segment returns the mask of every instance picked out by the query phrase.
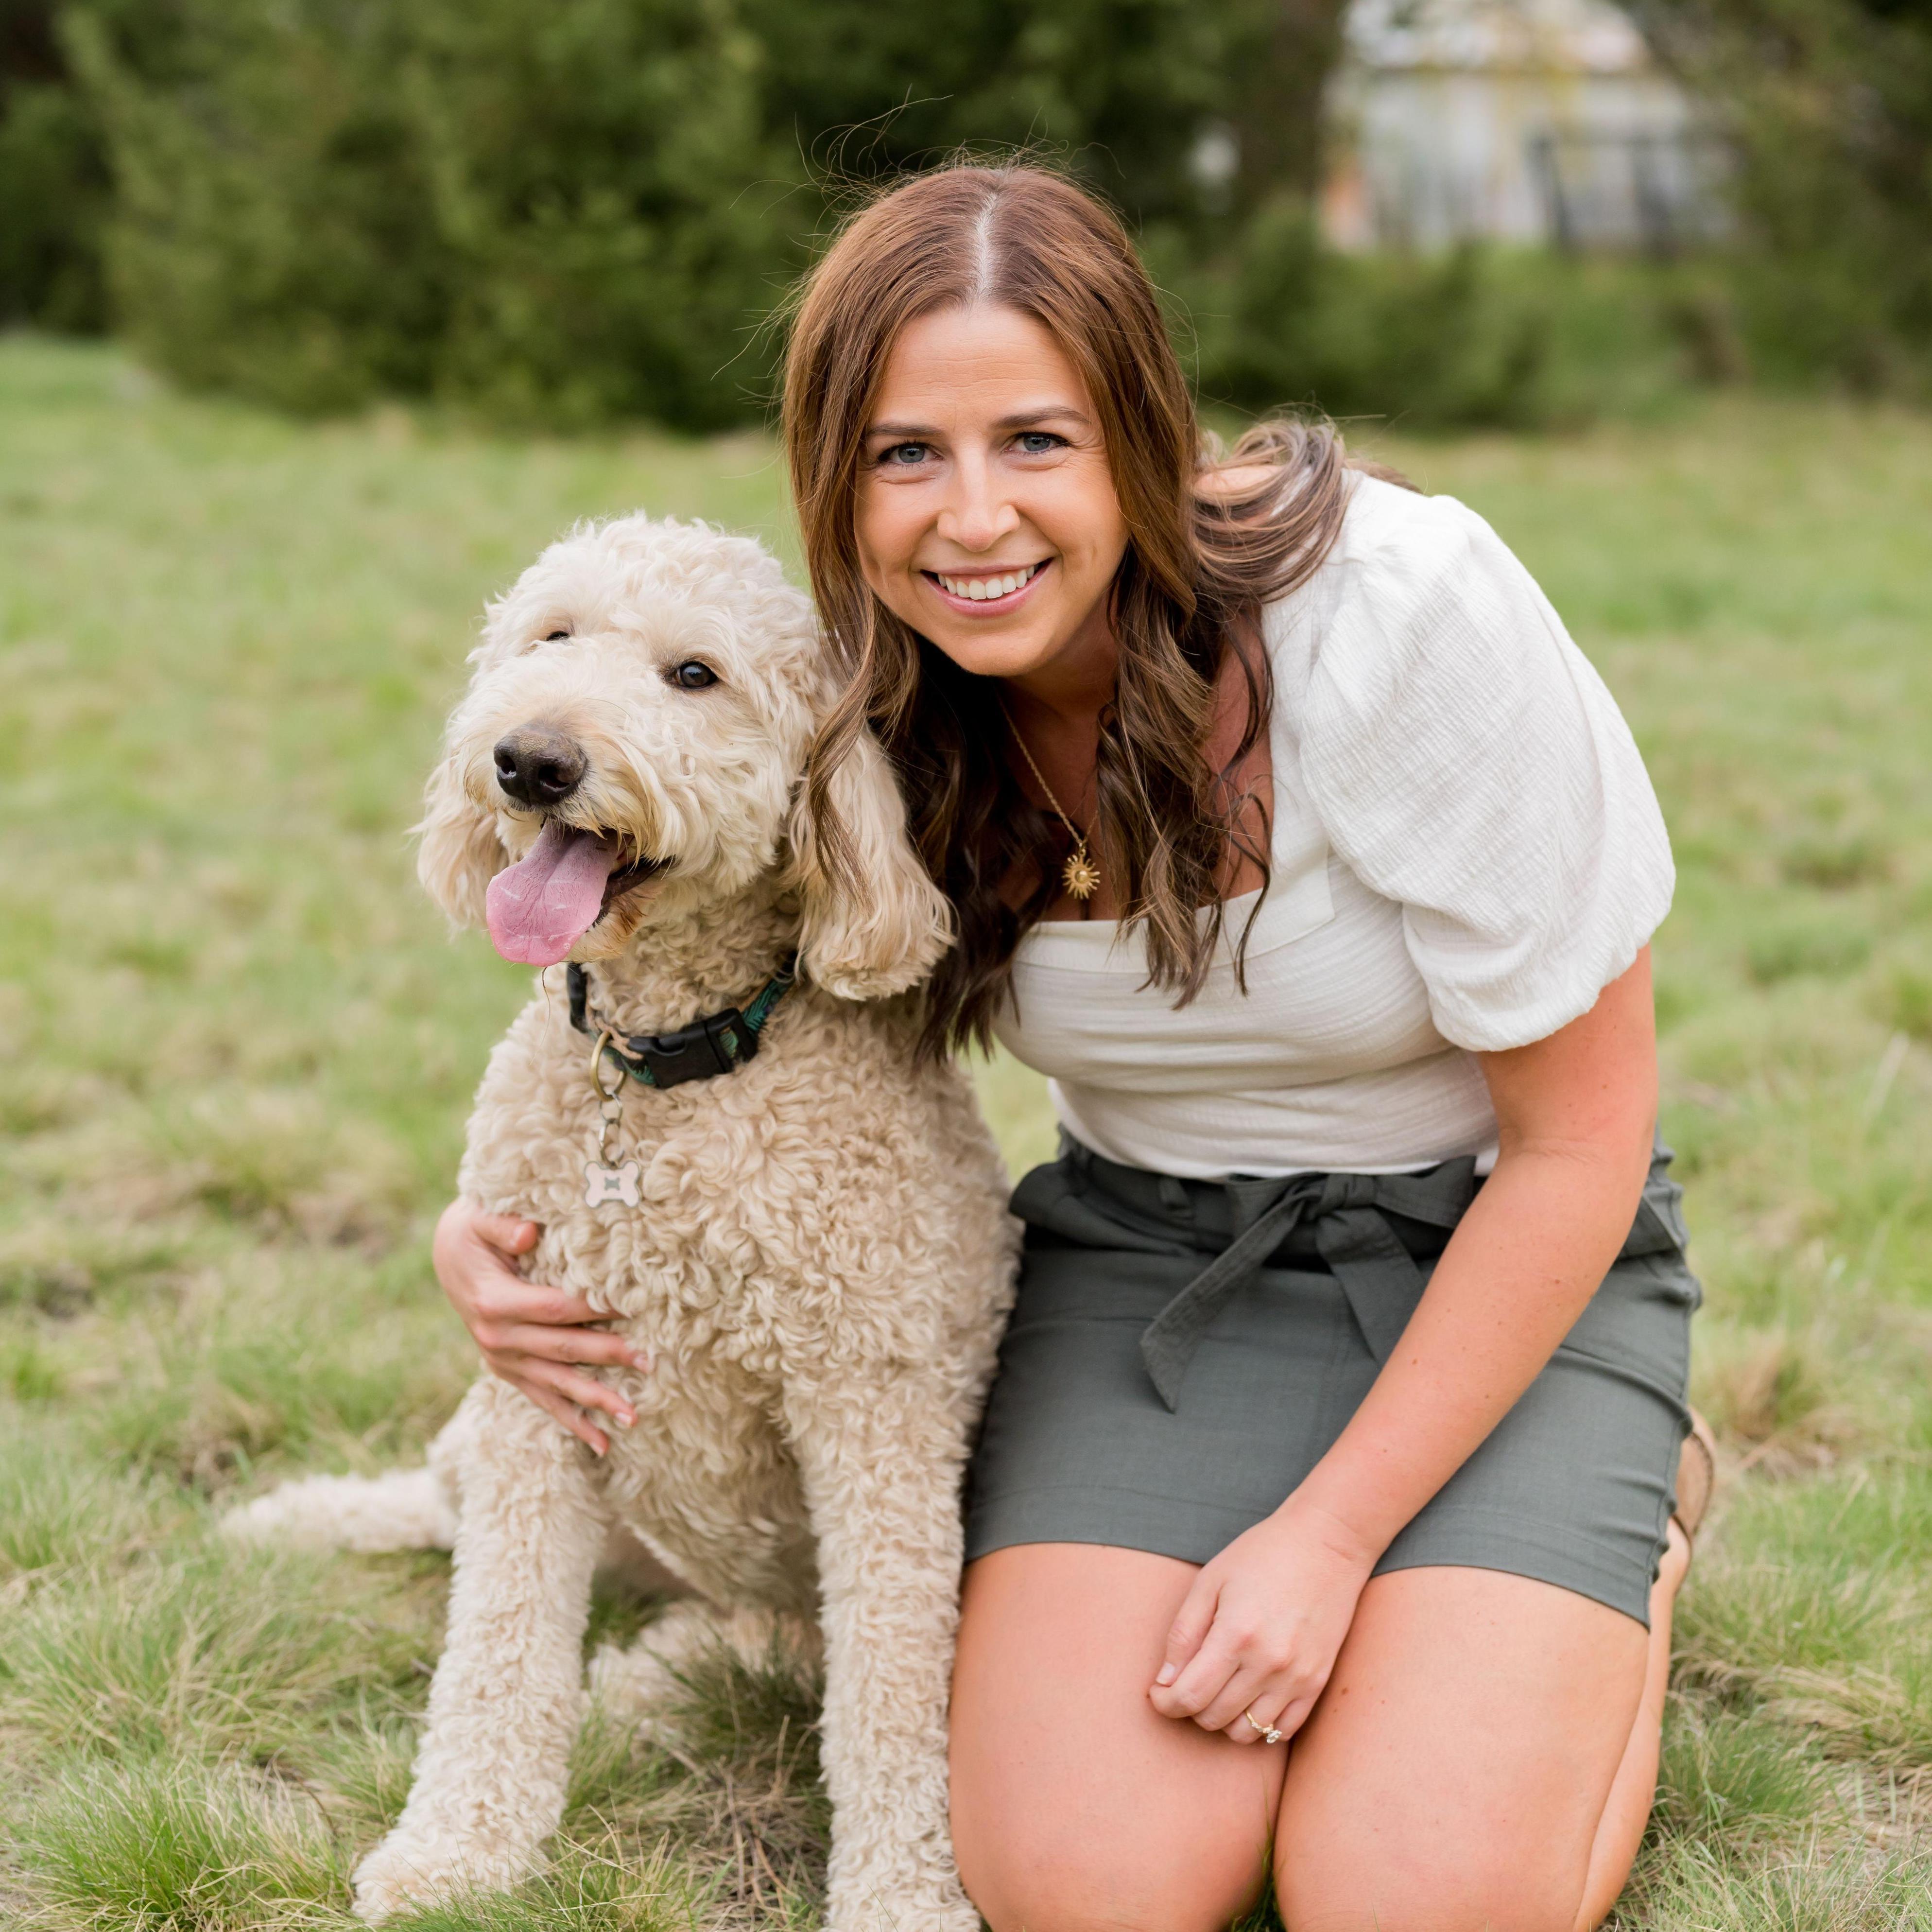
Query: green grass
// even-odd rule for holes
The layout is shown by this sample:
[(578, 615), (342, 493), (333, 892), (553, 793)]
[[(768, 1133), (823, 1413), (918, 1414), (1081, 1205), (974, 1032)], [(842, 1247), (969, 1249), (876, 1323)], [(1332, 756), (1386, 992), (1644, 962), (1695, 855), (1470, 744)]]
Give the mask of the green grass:
[[(778, 467), (766, 441), (505, 441), (400, 412), (320, 428), (169, 395), (109, 353), (14, 339), (0, 350), (0, 1923), (200, 1931), (346, 1924), (346, 1870), (399, 1806), (441, 1616), (440, 1559), (304, 1560), (235, 1551), (210, 1533), (225, 1498), (295, 1468), (373, 1468), (420, 1449), (467, 1380), (470, 1357), (429, 1277), (426, 1231), (452, 1176), (468, 1091), (526, 981), (473, 936), (452, 945), (413, 886), (404, 833), (482, 600), (573, 518), (644, 505), (758, 529), (790, 552)], [(1534, 567), (1626, 707), (1663, 792), (1681, 861), (1678, 906), (1656, 947), (1667, 1106), (1709, 1299), (1699, 1336), (1696, 1395), (1721, 1429), (1732, 1480), (1687, 1592), (1659, 1812), (1619, 1926), (1624, 1929), (1932, 1927), (1932, 422), (1873, 410), (1726, 400), (1664, 422), (1552, 440), (1365, 441), (1486, 513)], [(555, 1869), (524, 1895), (437, 1914), (436, 1926), (704, 1932), (812, 1923), (824, 1816), (814, 1774), (811, 1687), (784, 1660), (697, 1675), (677, 1735), (656, 1750), (593, 1723), (580, 1744)], [(1004, 1064), (982, 1071), (988, 1107), (1016, 1163), (1050, 1143), (1037, 1083)], [(641, 1612), (605, 1599), (595, 1627), (621, 1633)]]

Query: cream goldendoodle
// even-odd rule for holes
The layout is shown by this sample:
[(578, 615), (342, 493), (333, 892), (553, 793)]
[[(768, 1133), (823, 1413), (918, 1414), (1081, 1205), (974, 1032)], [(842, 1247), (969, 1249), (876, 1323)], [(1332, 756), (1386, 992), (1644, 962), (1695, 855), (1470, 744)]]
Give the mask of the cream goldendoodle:
[[(828, 1921), (835, 1931), (966, 1932), (979, 1923), (958, 1885), (946, 1828), (946, 1711), (961, 1553), (958, 1486), (1010, 1294), (1016, 1246), (999, 1158), (957, 1071), (915, 1059), (912, 989), (947, 943), (947, 909), (912, 853), (890, 770), (868, 740), (836, 773), (832, 804), (857, 852), (856, 868), (831, 866), (800, 782), (807, 747), (830, 692), (810, 606), (757, 544), (704, 527), (631, 517), (561, 540), (494, 606), (428, 795), (420, 874), (453, 918), (484, 921), (506, 956), (544, 966), (561, 961), (492, 1055), (470, 1123), (460, 1188), (487, 1208), (542, 1224), (531, 1274), (585, 1294), (651, 1354), (652, 1370), (620, 1378), (638, 1417), (600, 1460), (507, 1385), (485, 1376), (436, 1442), (428, 1471), (292, 1484), (238, 1511), (232, 1529), (367, 1549), (454, 1540), (448, 1631), (405, 1810), (355, 1875), (361, 1915), (524, 1878), (558, 1822), (584, 1695), (581, 1654), (593, 1568), (611, 1526), (623, 1525), (712, 1604), (817, 1614), (826, 1651), (823, 1759), (834, 1812)], [(645, 1657), (611, 1671), (635, 1693), (659, 1666)]]

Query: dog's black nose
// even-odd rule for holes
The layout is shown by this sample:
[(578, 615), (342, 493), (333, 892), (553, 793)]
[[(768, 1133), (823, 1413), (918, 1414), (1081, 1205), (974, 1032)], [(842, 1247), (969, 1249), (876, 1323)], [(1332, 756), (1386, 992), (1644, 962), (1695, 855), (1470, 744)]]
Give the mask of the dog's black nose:
[(498, 786), (509, 798), (530, 807), (554, 807), (568, 798), (581, 784), (587, 762), (580, 747), (554, 728), (527, 725), (507, 733), (493, 748)]

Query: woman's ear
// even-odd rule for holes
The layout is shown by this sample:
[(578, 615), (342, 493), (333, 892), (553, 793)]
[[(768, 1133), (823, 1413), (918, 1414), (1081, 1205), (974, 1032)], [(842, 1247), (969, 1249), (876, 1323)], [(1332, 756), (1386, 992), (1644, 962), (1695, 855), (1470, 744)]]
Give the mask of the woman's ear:
[(799, 954), (806, 974), (818, 985), (838, 997), (856, 1000), (881, 998), (906, 990), (925, 979), (953, 940), (952, 908), (925, 870), (908, 838), (904, 805), (889, 762), (869, 732), (861, 732), (828, 775), (825, 804), (837, 830), (820, 822), (808, 785), (802, 787), (792, 808), (789, 830), (794, 878), (802, 905)]
[(471, 798), (463, 783), (455, 755), (447, 753), (434, 771), (426, 788), (424, 816), (412, 830), (420, 840), (417, 876), (426, 891), (457, 928), (479, 926), (484, 923), (485, 892), (491, 879), (509, 862), (497, 833), (494, 816)]

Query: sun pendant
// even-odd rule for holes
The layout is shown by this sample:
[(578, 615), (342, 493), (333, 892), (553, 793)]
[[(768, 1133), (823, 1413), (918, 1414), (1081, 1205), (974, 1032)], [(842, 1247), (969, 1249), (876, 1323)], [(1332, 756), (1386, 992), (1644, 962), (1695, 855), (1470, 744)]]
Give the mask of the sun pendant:
[(1092, 897), (1101, 883), (1101, 875), (1089, 855), (1084, 839), (1068, 857), (1063, 868), (1063, 883), (1067, 894), (1076, 900), (1084, 903)]

